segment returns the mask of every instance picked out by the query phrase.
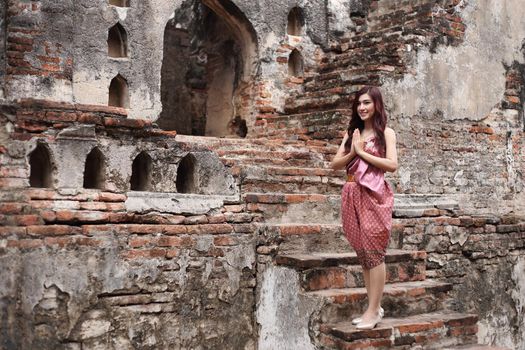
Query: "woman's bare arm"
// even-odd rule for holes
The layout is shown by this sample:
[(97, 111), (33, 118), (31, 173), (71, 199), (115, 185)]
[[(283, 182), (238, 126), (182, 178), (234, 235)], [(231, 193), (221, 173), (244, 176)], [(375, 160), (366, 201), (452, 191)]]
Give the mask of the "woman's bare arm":
[(386, 157), (384, 158), (375, 156), (368, 153), (364, 151), (364, 142), (359, 140), (361, 139), (354, 134), (353, 140), (355, 150), (358, 156), (368, 163), (372, 165), (385, 171), (392, 172), (396, 171), (398, 167), (397, 153), (396, 144), (396, 136), (394, 131), (390, 128), (386, 128), (384, 133), (385, 137), (386, 147)]
[(346, 132), (344, 137), (338, 150), (331, 163), (331, 168), (335, 170), (344, 169), (349, 162), (357, 155), (352, 144), (351, 151), (347, 153), (345, 148), (345, 144), (349, 137), (347, 132)]

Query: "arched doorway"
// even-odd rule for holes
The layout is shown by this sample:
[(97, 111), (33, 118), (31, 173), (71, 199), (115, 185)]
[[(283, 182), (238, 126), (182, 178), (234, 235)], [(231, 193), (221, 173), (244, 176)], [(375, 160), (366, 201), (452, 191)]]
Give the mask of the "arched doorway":
[(251, 92), (255, 81), (257, 57), (257, 43), (255, 31), (246, 17), (234, 4), (228, 1), (210, 0), (186, 0), (167, 23), (164, 38), (164, 55), (161, 74), (161, 94), (163, 110), (157, 122), (160, 127), (166, 130), (177, 130), (178, 134), (218, 136), (246, 136), (246, 122), (251, 110)]

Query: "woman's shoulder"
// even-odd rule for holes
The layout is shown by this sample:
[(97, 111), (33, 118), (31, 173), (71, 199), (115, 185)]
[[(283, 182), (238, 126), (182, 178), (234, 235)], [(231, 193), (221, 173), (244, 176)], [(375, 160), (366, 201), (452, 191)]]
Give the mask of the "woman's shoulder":
[(392, 128), (388, 127), (386, 127), (384, 131), (385, 138), (386, 137), (395, 137), (395, 132)]

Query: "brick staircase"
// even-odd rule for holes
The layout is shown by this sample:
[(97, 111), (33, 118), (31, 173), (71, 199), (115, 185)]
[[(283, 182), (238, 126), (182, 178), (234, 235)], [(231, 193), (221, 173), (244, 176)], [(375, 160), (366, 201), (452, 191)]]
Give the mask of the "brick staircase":
[[(426, 46), (442, 39), (443, 35), (453, 38), (462, 33), (442, 32), (436, 28), (450, 22), (458, 23), (459, 19), (452, 15), (454, 3), (446, 4), (444, 17), (431, 13), (433, 4), (424, 2), (412, 12), (402, 8), (393, 16), (371, 14), (367, 19), (368, 29), (360, 31), (334, 45), (322, 57), (316, 70), (305, 77), (302, 87), (287, 98), (283, 115), (269, 113), (258, 116), (253, 133), (264, 138), (239, 140), (190, 137), (187, 141), (198, 142), (216, 151), (237, 178), (247, 210), (265, 218), (259, 229), (261, 243), (257, 252), (272, 256), (271, 265), (294, 270), (299, 281), (295, 293), (316, 301), (318, 307), (310, 313), (296, 316), (307, 320), (309, 339), (318, 349), (499, 349), (495, 347), (477, 345), (477, 315), (452, 311), (450, 294), (453, 284), (426, 278), (426, 252), (389, 249), (386, 258), (387, 278), (382, 305), (386, 313), (384, 320), (373, 330), (357, 330), (349, 321), (362, 313), (366, 306), (366, 292), (360, 267), (343, 234), (340, 223), (340, 194), (345, 172), (329, 170), (329, 163), (337, 149), (344, 129), (350, 117), (353, 94), (364, 84), (379, 85), (384, 77), (403, 76), (411, 56), (403, 49), (407, 44), (413, 47)], [(398, 248), (399, 237), (393, 232), (390, 247)], [(400, 211), (422, 211), (407, 206)], [(179, 136), (178, 140), (184, 142), (186, 138)]]
[[(314, 313), (300, 316), (308, 319), (310, 339), (319, 349), (499, 349), (477, 345), (477, 315), (450, 311), (452, 301), (448, 295), (453, 286), (449, 283), (426, 278), (426, 252), (389, 249), (386, 257), (387, 279), (382, 306), (386, 313), (384, 320), (373, 330), (358, 330), (348, 322), (363, 312), (366, 306), (366, 292), (360, 267), (343, 234), (340, 223), (340, 192), (345, 173), (329, 169), (328, 164), (336, 149), (334, 145), (317, 141), (265, 139), (218, 139), (206, 137), (179, 136), (179, 141), (197, 143), (216, 151), (240, 183), (242, 197), (248, 212), (263, 216), (264, 220), (259, 226), (259, 235), (264, 243), (257, 248), (259, 253), (270, 254), (274, 266), (291, 269), (299, 275), (299, 287), (295, 292), (308, 298), (317, 300), (320, 306)], [(395, 248), (398, 238), (393, 234), (390, 246)]]
[(385, 349), (406, 349), (410, 348), (441, 349), (451, 346), (476, 343), (477, 315), (471, 314), (463, 314), (447, 311), (447, 292), (452, 289), (452, 285), (445, 282), (427, 280), (425, 274), (426, 253), (418, 251), (389, 250), (386, 257), (387, 273), (387, 283), (385, 287), (382, 305), (385, 310), (385, 318), (374, 330), (359, 330), (352, 326), (350, 320), (364, 312), (366, 305), (366, 291), (355, 254), (351, 253), (325, 253), (278, 255), (275, 263), (296, 269), (300, 274), (301, 292), (324, 299), (324, 305), (319, 314), (318, 326), (319, 334), (318, 343), (322, 348), (337, 349), (358, 349), (362, 348)]
[(262, 137), (307, 140), (326, 140), (335, 144), (339, 142), (342, 128), (346, 125), (350, 116), (353, 94), (365, 84), (380, 86), (385, 79), (402, 78), (409, 69), (410, 62), (414, 59), (413, 52), (423, 47), (433, 47), (444, 42), (454, 44), (461, 41), (465, 27), (455, 9), (459, 2), (455, 0), (447, 0), (442, 3), (438, 11), (434, 1), (423, 1), (413, 6), (391, 6), (378, 12), (372, 10), (366, 14), (366, 18), (356, 17), (352, 19), (357, 25), (355, 31), (331, 44), (330, 48), (320, 56), (318, 65), (309, 71), (300, 89), (290, 94), (285, 103), (283, 115), (275, 114), (265, 114), (258, 117), (254, 132)]
[[(245, 139), (220, 139), (178, 136), (178, 141), (199, 143), (217, 152), (225, 165), (229, 167), (240, 185), (242, 197), (248, 211), (261, 216), (257, 253), (268, 256), (265, 264), (290, 271), (283, 275), (297, 278), (297, 284), (290, 284), (295, 290), (282, 292), (283, 308), (297, 295), (302, 302), (314, 300), (312, 309), (297, 306), (298, 314), (283, 316), (284, 324), (292, 322), (295, 316), (306, 329), (307, 343), (321, 349), (474, 349), (496, 350), (501, 348), (477, 345), (477, 315), (452, 311), (453, 301), (448, 293), (453, 289), (452, 283), (427, 278), (427, 253), (419, 250), (399, 250), (402, 233), (393, 231), (386, 258), (387, 278), (382, 305), (386, 312), (384, 320), (374, 330), (357, 330), (349, 321), (362, 313), (366, 306), (366, 292), (360, 267), (345, 238), (340, 225), (340, 194), (345, 172), (329, 170), (329, 163), (339, 144), (350, 115), (353, 94), (365, 84), (381, 85), (382, 79), (400, 77), (406, 73), (411, 54), (404, 48), (434, 45), (442, 40), (453, 42), (462, 40), (461, 19), (454, 14), (455, 1), (447, 1), (439, 14), (432, 10), (435, 3), (425, 1), (411, 10), (404, 7), (383, 15), (369, 14), (366, 25), (334, 45), (322, 57), (316, 70), (308, 73), (301, 87), (287, 98), (283, 114), (265, 112), (257, 117), (253, 134), (261, 138)], [(441, 205), (433, 207), (397, 205), (397, 215), (418, 220), (425, 211), (436, 212), (454, 208)], [(288, 348), (291, 343), (276, 345), (270, 342), (268, 348)], [(272, 324), (272, 331), (261, 329), (261, 336), (268, 336), (276, 329)], [(292, 336), (284, 333), (274, 337), (280, 341)], [(444, 31), (452, 24), (455, 30)], [(291, 332), (298, 332), (295, 323)], [(272, 288), (268, 293), (280, 293)]]

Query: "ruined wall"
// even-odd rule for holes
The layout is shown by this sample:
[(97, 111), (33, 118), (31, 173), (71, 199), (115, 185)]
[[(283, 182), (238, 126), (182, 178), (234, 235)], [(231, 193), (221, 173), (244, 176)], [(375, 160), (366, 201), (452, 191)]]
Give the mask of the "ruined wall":
[[(259, 218), (247, 212), (241, 203), (237, 186), (231, 174), (214, 153), (204, 147), (175, 141), (172, 133), (155, 129), (148, 120), (125, 119), (125, 109), (28, 100), (8, 109), (15, 115), (14, 129), (0, 149), (0, 264), (2, 268), (0, 290), (0, 315), (3, 321), (0, 333), (0, 347), (7, 349), (152, 349), (173, 347), (196, 348), (253, 348), (255, 343), (253, 311), (255, 279), (255, 245), (253, 224)], [(49, 152), (51, 179), (50, 188), (30, 188), (30, 179), (35, 169), (31, 162), (32, 152), (39, 143)], [(151, 160), (148, 191), (129, 191), (134, 157), (141, 152), (147, 152)], [(97, 189), (84, 189), (86, 157), (95, 146), (103, 156), (103, 185)], [(179, 192), (179, 176), (194, 186), (183, 186), (185, 193)], [(189, 154), (192, 160), (181, 170), (181, 163)]]
[(13, 99), (21, 97), (46, 98), (71, 101), (73, 97), (71, 89), (73, 66), (71, 44), (74, 38), (73, 33), (73, 17), (62, 16), (63, 9), (68, 5), (55, 2), (44, 2), (38, 1), (30, 2), (8, 1), (7, 36), (7, 57), (6, 98)]
[[(284, 298), (293, 310), (275, 308), (273, 290), (299, 284), (292, 276), (272, 264), (277, 251), (290, 251), (289, 236), (307, 237), (299, 246), (304, 252), (321, 248), (347, 250), (330, 232), (319, 240), (309, 233), (327, 233), (320, 225), (307, 226), (308, 219), (338, 226), (337, 199), (319, 196), (342, 180), (325, 168), (346, 124), (352, 95), (365, 82), (382, 86), (391, 124), (398, 134), (400, 170), (389, 178), (398, 194), (433, 195), (456, 199), (463, 211), (434, 210), (396, 213), (393, 245), (406, 249), (425, 249), (429, 254), (429, 277), (454, 281), (457, 310), (474, 310), (480, 314), (479, 340), (519, 348), (524, 344), (523, 323), (523, 231), (525, 147), (523, 134), (524, 54), (521, 43), (525, 36), (519, 1), (356, 1), (235, 1), (235, 6), (252, 25), (257, 39), (252, 71), (236, 103), (241, 106), (249, 137), (266, 136), (277, 140), (252, 140), (254, 144), (233, 144), (231, 152), (252, 167), (244, 169), (231, 158), (218, 160), (226, 151), (212, 138), (172, 140), (175, 134), (156, 129), (152, 122), (161, 114), (161, 88), (164, 35), (167, 21), (189, 2), (131, 1), (128, 8), (108, 5), (105, 1), (8, 1), (9, 21), (0, 30), (6, 41), (5, 104), (0, 105), (0, 281), (1, 348), (111, 349), (176, 347), (252, 349), (265, 342), (257, 337), (278, 334), (275, 318), (300, 317), (316, 306), (287, 290)], [(42, 143), (51, 154), (52, 189), (30, 189), (29, 153)], [(277, 176), (281, 182), (263, 180), (269, 203), (251, 203), (239, 194), (239, 181), (262, 173), (252, 162), (275, 161), (265, 173)], [(85, 158), (96, 145), (105, 158), (102, 189), (83, 189)], [(134, 157), (144, 151), (152, 158), (152, 173), (147, 191), (130, 191)], [(129, 58), (107, 58), (107, 29), (118, 22), (127, 30)], [(109, 82), (119, 73), (129, 86), (130, 109), (107, 107)], [(305, 225), (284, 230), (282, 242), (265, 239), (280, 235), (255, 225), (274, 210), (280, 215), (267, 224), (300, 220)], [(306, 347), (312, 347), (307, 317), (298, 323), (279, 323)], [(286, 35), (288, 13), (294, 6), (303, 9), (304, 35)], [(304, 60), (304, 77), (289, 75), (289, 61), (292, 50), (299, 50)], [(292, 192), (312, 191), (311, 179), (324, 181), (315, 194), (280, 194), (289, 182), (298, 181)], [(200, 130), (204, 129), (205, 109), (191, 112), (201, 119)], [(480, 279), (495, 288), (479, 290)], [(16, 100), (24, 97), (41, 98), (48, 101)], [(214, 6), (234, 3), (206, 1)], [(295, 206), (290, 214), (284, 207), (289, 203)], [(301, 206), (306, 197), (313, 202)]]
[[(327, 141), (338, 145), (348, 122), (353, 95), (364, 83), (381, 86), (390, 123), (397, 133), (400, 162), (400, 169), (389, 178), (400, 193), (442, 193), (457, 199), (466, 210), (474, 212), (517, 213), (523, 210), (524, 197), (523, 184), (523, 112), (524, 84), (523, 63), (525, 55), (521, 43), (524, 37), (521, 13), (507, 10), (514, 4), (503, 2), (450, 1), (439, 2), (429, 1), (405, 2), (402, 6), (392, 1), (346, 2), (332, 1), (328, 5), (330, 49), (317, 59), (321, 62), (306, 78), (299, 91), (292, 91), (285, 101), (284, 114), (274, 110), (257, 116), (255, 132), (265, 137), (303, 140), (307, 142)], [(334, 19), (349, 13), (343, 25)]]
[(4, 89), (6, 69), (6, 42), (7, 12), (7, 0), (0, 5), (0, 54), (0, 99), (3, 99), (4, 95)]
[[(9, 74), (6, 98), (10, 100), (28, 97), (86, 104), (108, 105), (108, 91), (111, 81), (119, 74), (125, 79), (129, 90), (129, 117), (156, 120), (162, 111), (160, 88), (164, 33), (168, 20), (176, 15), (183, 2), (131, 2), (129, 8), (110, 5), (105, 1), (92, 1), (85, 3), (54, 2), (45, 0), (28, 3), (13, 0), (8, 3), (10, 7), (7, 31), (9, 35)], [(258, 110), (255, 102), (258, 92), (255, 86), (262, 77), (263, 82), (279, 80), (274, 69), (274, 54), (285, 37), (288, 11), (295, 6), (303, 7), (306, 23), (305, 35), (310, 43), (309, 51), (327, 42), (326, 17), (318, 15), (325, 12), (323, 1), (314, 1), (297, 3), (293, 1), (269, 4), (256, 2), (220, 3), (211, 0), (207, 5), (221, 9), (225, 6), (220, 16), (228, 21), (235, 18), (234, 7), (239, 9), (253, 27), (256, 38), (251, 54), (245, 58), (247, 66), (253, 66), (244, 78), (250, 84), (240, 87), (241, 95), (235, 103), (249, 125), (253, 125)], [(118, 23), (124, 28), (127, 38), (128, 56), (120, 58), (108, 57), (107, 42), (109, 29)], [(277, 94), (285, 94), (287, 87), (280, 84), (269, 86), (278, 90)], [(282, 98), (271, 102), (275, 108), (282, 108)], [(240, 37), (246, 36), (245, 29), (239, 28)]]
[(215, 224), (206, 224), (208, 216), (174, 215), (181, 225), (151, 224), (125, 224), (116, 222), (106, 225), (95, 225), (94, 214), (71, 218), (75, 210), (61, 209), (75, 203), (87, 208), (113, 206), (112, 215), (130, 215), (116, 212), (116, 207), (126, 196), (95, 195), (79, 191), (74, 195), (59, 195), (53, 192), (41, 191), (21, 191), (16, 199), (3, 196), (2, 213), (9, 207), (15, 212), (23, 197), (31, 199), (33, 205), (41, 204), (57, 214), (57, 219), (49, 226), (2, 226), (0, 230), (2, 236), (1, 259), (0, 313), (3, 321), (0, 346), (7, 349), (128, 349), (139, 348), (152, 349), (177, 346), (187, 348), (206, 347), (253, 348), (254, 338), (253, 326), (254, 246), (248, 225), (239, 223), (238, 210), (233, 206), (226, 206), (209, 220)]
[[(460, 44), (413, 49), (410, 67), (401, 79), (385, 77), (383, 86), (393, 125), (400, 130), (399, 137), (402, 146), (407, 146), (402, 155), (401, 167), (398, 173), (401, 191), (431, 192), (436, 193), (444, 192), (456, 197), (466, 210), (498, 213), (523, 212), (525, 200), (523, 180), (525, 166), (523, 162), (523, 130), (524, 76), (523, 65), (525, 58), (522, 42), (525, 35), (523, 17), (519, 11), (512, 11), (520, 2), (470, 1), (458, 4), (457, 15), (462, 19), (457, 28), (464, 30)], [(386, 5), (381, 12), (389, 11), (388, 2), (380, 2)]]

